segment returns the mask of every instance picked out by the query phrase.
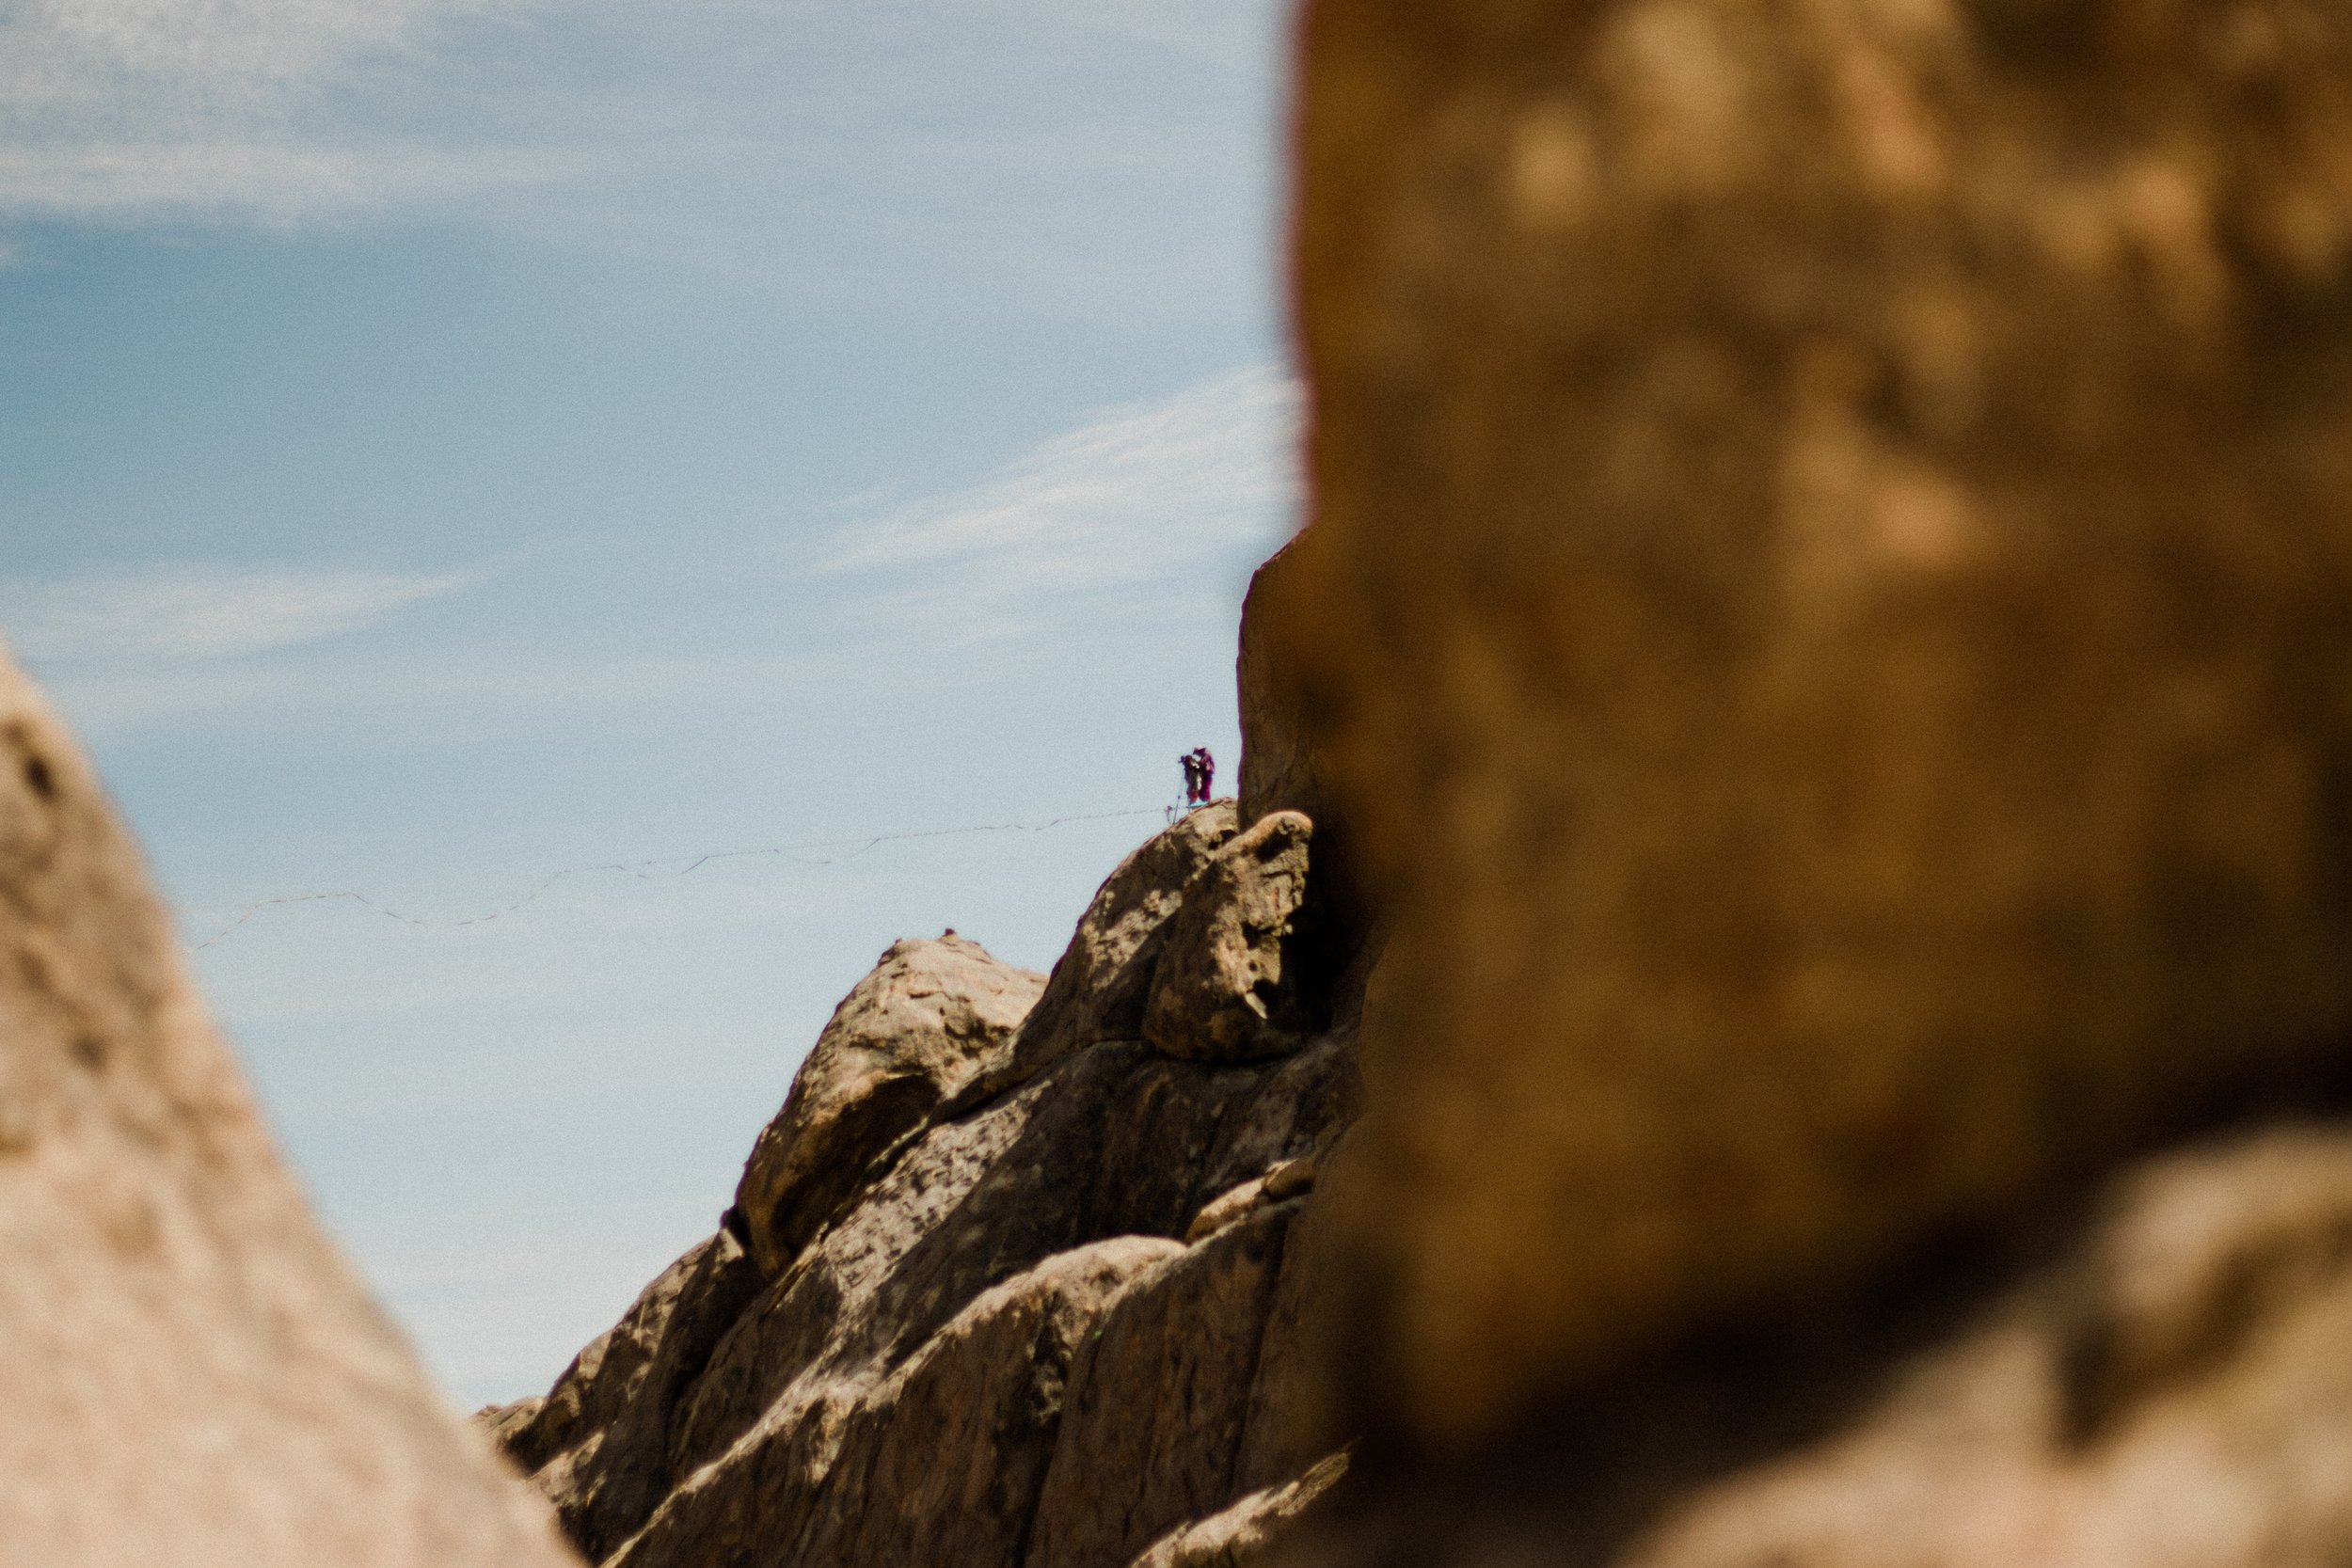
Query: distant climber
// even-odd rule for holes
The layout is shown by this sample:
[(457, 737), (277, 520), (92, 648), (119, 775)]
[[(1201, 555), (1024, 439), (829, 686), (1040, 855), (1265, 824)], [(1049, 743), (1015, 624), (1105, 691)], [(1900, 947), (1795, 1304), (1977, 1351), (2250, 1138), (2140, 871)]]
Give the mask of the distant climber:
[(1216, 767), (1213, 755), (1204, 746), (1185, 755), (1184, 760), (1186, 786), (1186, 804), (1191, 805), (1204, 805), (1212, 800)]

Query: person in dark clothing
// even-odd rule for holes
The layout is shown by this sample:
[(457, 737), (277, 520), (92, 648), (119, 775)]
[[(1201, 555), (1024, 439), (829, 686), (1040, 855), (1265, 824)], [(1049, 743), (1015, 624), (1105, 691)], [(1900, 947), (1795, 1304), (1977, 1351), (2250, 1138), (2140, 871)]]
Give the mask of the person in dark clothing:
[(1201, 782), (1199, 762), (1199, 752), (1184, 753), (1180, 758), (1184, 783), (1184, 803), (1188, 807), (1198, 804), (1201, 797)]

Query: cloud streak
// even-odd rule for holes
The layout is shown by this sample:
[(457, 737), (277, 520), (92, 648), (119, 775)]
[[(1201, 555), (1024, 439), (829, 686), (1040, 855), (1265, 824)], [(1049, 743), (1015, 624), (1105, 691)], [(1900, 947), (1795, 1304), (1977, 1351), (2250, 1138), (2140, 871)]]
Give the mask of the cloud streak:
[(56, 578), (0, 578), (0, 630), (23, 657), (45, 663), (184, 665), (233, 658), (311, 642), (383, 621), (406, 607), (458, 591), (473, 579), (466, 575), (435, 576), (311, 569), (238, 570), (208, 566), (177, 566)]
[(202, 210), (240, 210), (270, 219), (466, 191), (546, 174), (546, 160), (457, 148), (364, 125), (341, 94), (384, 72), (428, 64), (436, 42), (455, 24), (536, 8), (518, 0), (26, 0), (0, 7), (0, 213), (42, 216), (176, 215)]
[[(879, 104), (871, 93), (843, 93), (833, 71), (874, 66), (865, 8), (832, 0), (677, 0), (655, 10), (603, 0), (0, 0), (0, 216), (129, 221), (206, 214), (278, 221), (462, 199), (491, 189), (601, 194), (608, 204), (635, 181), (669, 184), (720, 152), (732, 162), (842, 164), (881, 141), (920, 168), (929, 161), (914, 126), (929, 95)], [(1231, 71), (1259, 64), (1260, 35), (1240, 24), (1263, 0), (899, 0), (879, 34), (944, 40), (992, 27), (1050, 53), (1086, 38), (1115, 40)], [(1103, 142), (1097, 134), (1052, 155), (1082, 164)], [(1138, 141), (1131, 156), (1166, 159), (1178, 140)], [(930, 67), (960, 77), (975, 68), (971, 56), (947, 55)], [(814, 61), (782, 77), (746, 63)], [(544, 55), (570, 64), (523, 71), (516, 61)]]
[(1009, 632), (1051, 612), (1056, 601), (1197, 578), (1202, 562), (1230, 554), (1262, 555), (1291, 521), (1297, 497), (1295, 452), (1301, 398), (1295, 380), (1272, 366), (1258, 365), (1219, 375), (1157, 403), (1108, 410), (1080, 427), (1041, 443), (976, 487), (911, 505), (845, 531), (827, 567), (841, 573), (916, 573), (923, 580), (889, 599), (905, 617), (929, 619), (944, 611), (984, 631)]

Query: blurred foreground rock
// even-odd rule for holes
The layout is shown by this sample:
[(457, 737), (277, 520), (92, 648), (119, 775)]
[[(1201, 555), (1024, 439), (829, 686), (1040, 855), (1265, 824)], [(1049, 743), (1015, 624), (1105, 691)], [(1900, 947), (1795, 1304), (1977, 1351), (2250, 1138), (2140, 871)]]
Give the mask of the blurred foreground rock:
[(1645, 1568), (2010, 1568), (2022, 1564), (2200, 1568), (2316, 1568), (2342, 1562), (2352, 1537), (2352, 1126), (2336, 1122), (2235, 1134), (2133, 1164), (2040, 1249), (2042, 1259), (2007, 1283), (1948, 1277), (1823, 1323), (1811, 1344), (1724, 1339), (1706, 1354), (1642, 1367), (1513, 1432), (1507, 1449), (1416, 1465), (1409, 1481), (1367, 1491), (1300, 1563), (1465, 1568), (1542, 1561)]
[(532, 1568), (574, 1561), (533, 1498), (444, 1405), (410, 1353), (317, 1226), (269, 1139), (248, 1090), (197, 1000), (138, 859), (79, 754), (5, 655), (0, 655), (0, 1564), (20, 1568)]
[(1366, 1126), (1334, 1175), (1370, 1417), (1439, 1450), (1475, 1445), (1697, 1335), (1812, 1321), (1965, 1230), (2012, 1235), (2132, 1151), (2258, 1105), (2331, 1095), (2352, 1000), (2352, 10), (2310, 0), (1311, 0), (1300, 87), (1296, 286), (1310, 383), (1312, 530), (1291, 553), (1281, 610), (1358, 864), (1392, 930), (1365, 1020)]
[(1310, 1563), (1333, 1566), (2320, 1564), (2352, 1552), (2352, 10), (2305, 0), (1309, 0), (1299, 84), (1296, 267), (1315, 523), (1258, 588), (1263, 628), (1388, 939), (1362, 1019), (1365, 1117), (1322, 1164), (1324, 1387), (1366, 1431)]

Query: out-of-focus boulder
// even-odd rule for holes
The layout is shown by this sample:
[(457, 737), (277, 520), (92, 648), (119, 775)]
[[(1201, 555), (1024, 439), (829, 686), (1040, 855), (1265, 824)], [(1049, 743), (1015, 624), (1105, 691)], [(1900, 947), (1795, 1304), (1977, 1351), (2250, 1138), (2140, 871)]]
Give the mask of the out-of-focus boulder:
[(1302, 814), (1283, 810), (1261, 819), (1219, 848), (1197, 876), (1170, 927), (1153, 976), (1141, 1023), (1141, 1036), (1167, 1055), (1206, 1061), (1240, 1061), (1284, 1053), (1327, 1022), (1333, 968), (1329, 932), (1319, 927), (1309, 906), (1310, 847), (1314, 826)]
[(93, 774), (15, 667), (0, 655), (0, 1563), (12, 1568), (553, 1568), (570, 1561), (541, 1502), (521, 1487), (442, 1399), (313, 1219), (269, 1138), (249, 1091), (198, 1000), (132, 844), (114, 819)]
[(2018, 1225), (2092, 1171), (2170, 1131), (2344, 1060), (2352, 997), (2352, 11), (2310, 0), (2158, 1), (1311, 0), (1302, 31), (1295, 252), (1313, 513), (1271, 611), (1362, 875), (1392, 930), (1365, 1022), (1363, 1154), (1324, 1194), (1355, 1216), (1356, 1386), (1386, 1419), (1435, 1445), (1470, 1444), (1625, 1364), (1708, 1331), (1816, 1316), (1954, 1227)]
[(950, 931), (937, 941), (900, 941), (844, 1000), (801, 1067), (782, 1108), (760, 1134), (743, 1172), (734, 1205), (754, 1259), (771, 1276), (781, 1272), (863, 1183), (869, 1164), (1002, 1054), (1045, 983), (1044, 977), (998, 961), (979, 944)]
[(1639, 1384), (1545, 1428), (1523, 1430), (1482, 1476), (1464, 1471), (1361, 1500), (1353, 1534), (1327, 1544), (1327, 1563), (1464, 1568), (1561, 1560), (1627, 1568), (1749, 1568), (1764, 1562), (1818, 1568), (2321, 1568), (2341, 1560), (2352, 1526), (2352, 1133), (2340, 1122), (2232, 1136), (2144, 1161), (2118, 1177), (2086, 1216), (2055, 1230), (2052, 1260), (1996, 1289), (1926, 1294), (1918, 1323), (1847, 1322), (1788, 1363), (1687, 1365), (1679, 1382)]

